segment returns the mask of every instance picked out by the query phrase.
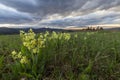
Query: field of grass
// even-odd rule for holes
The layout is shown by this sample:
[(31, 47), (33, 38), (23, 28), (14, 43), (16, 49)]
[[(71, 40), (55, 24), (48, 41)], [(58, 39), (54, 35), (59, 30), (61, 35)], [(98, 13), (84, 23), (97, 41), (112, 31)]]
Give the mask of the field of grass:
[[(19, 35), (0, 35), (0, 80), (21, 80), (19, 79), (28, 80), (120, 80), (120, 32), (99, 31), (95, 31), (97, 32), (86, 32), (66, 33), (54, 33), (56, 32), (51, 33), (41, 34), (37, 34), (37, 36), (36, 37), (32, 31), (29, 35), (26, 33), (28, 35), (22, 34), (22, 35), (21, 39)], [(25, 61), (20, 62), (23, 58), (21, 57), (26, 57)], [(12, 51), (14, 51), (14, 55), (10, 53), (12, 53)], [(26, 38), (26, 37), (31, 39), (27, 40)], [(21, 53), (19, 58), (19, 53)], [(33, 41), (32, 43), (29, 41)], [(26, 45), (29, 44), (30, 46)], [(24, 44), (21, 43), (23, 42)]]

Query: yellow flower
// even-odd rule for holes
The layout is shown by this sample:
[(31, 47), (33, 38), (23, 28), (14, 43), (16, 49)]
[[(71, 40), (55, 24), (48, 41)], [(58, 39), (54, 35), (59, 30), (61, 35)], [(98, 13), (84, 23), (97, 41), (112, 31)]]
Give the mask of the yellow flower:
[(65, 40), (69, 40), (71, 36), (69, 35), (71, 34), (66, 33), (64, 34)]
[(23, 56), (20, 61), (20, 63), (24, 64), (28, 63), (28, 60), (26, 56)]
[(27, 42), (23, 42), (23, 45), (26, 46), (27, 44)]
[(56, 32), (54, 30), (52, 33), (53, 40), (54, 38), (57, 39), (58, 37), (58, 36)]
[(10, 54), (12, 54), (12, 58), (15, 59), (17, 59), (17, 53), (18, 52), (14, 51)]
[(35, 54), (39, 52), (37, 48), (35, 48), (31, 51), (33, 51), (34, 54), (35, 52)]
[(74, 37), (77, 38), (78, 36), (79, 35), (75, 34)]
[(85, 40), (88, 38), (85, 36), (84, 39)]
[(30, 32), (30, 33), (34, 31), (30, 28), (28, 32)]
[(31, 45), (36, 45), (36, 39), (32, 39), (34, 40), (31, 40)]
[(49, 34), (48, 30), (44, 35), (45, 39)]
[(22, 53), (20, 51), (17, 56), (18, 58), (22, 58)]
[(15, 51), (14, 51), (12, 52), (12, 56), (14, 56), (18, 53)]

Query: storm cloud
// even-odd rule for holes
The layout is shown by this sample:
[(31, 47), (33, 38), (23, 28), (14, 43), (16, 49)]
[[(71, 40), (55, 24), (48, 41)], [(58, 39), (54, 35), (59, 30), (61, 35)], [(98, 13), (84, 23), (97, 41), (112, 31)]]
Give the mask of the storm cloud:
[(16, 24), (16, 23), (18, 24), (29, 23), (29, 22), (39, 26), (41, 25), (54, 26), (59, 26), (63, 27), (72, 26), (80, 26), (89, 25), (106, 24), (119, 24), (120, 22), (120, 0), (1, 0), (0, 3), (0, 24)]

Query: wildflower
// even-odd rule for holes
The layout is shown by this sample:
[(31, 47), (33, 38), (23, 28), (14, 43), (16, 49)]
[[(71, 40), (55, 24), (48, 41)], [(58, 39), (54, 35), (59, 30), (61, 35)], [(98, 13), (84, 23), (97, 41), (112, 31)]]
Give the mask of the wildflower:
[(33, 51), (33, 53), (38, 53), (39, 52), (37, 48), (35, 48), (31, 51)]
[(24, 35), (24, 31), (21, 30), (20, 32), (20, 36), (23, 36)]
[(32, 39), (34, 40), (31, 40), (31, 45), (36, 45), (36, 39)]
[(14, 56), (18, 53), (15, 51), (13, 51), (12, 54)]
[(87, 31), (87, 35), (90, 35), (92, 33), (88, 32)]
[(22, 58), (22, 53), (20, 51), (17, 56), (18, 58)]
[(56, 39), (58, 38), (58, 37), (57, 33), (53, 31), (52, 33), (52, 37)]
[(21, 64), (24, 64), (28, 63), (28, 60), (26, 56), (23, 56), (20, 61)]
[(43, 39), (43, 35), (41, 33), (39, 37), (39, 38)]
[(77, 38), (78, 36), (79, 35), (75, 34), (74, 37)]
[(66, 33), (65, 35), (64, 33), (65, 40), (69, 40), (71, 36), (69, 35), (71, 34)]
[(84, 39), (85, 40), (88, 38), (85, 36)]
[(26, 46), (27, 46), (27, 42), (23, 42), (23, 45)]
[(12, 58), (15, 59), (17, 59), (16, 54), (17, 56), (17, 52), (15, 51), (14, 51), (10, 54), (12, 54)]
[(38, 38), (38, 42), (37, 45), (40, 49), (41, 48), (43, 47), (46, 40), (44, 39)]
[(29, 32), (32, 33), (34, 31), (30, 28)]
[(44, 35), (45, 39), (49, 34), (48, 30)]

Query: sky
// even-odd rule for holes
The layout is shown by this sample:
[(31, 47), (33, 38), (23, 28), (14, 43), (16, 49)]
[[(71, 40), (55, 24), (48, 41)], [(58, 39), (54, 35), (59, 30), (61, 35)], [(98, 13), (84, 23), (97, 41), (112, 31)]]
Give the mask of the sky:
[(11, 26), (18, 27), (18, 25), (23, 27), (27, 26), (40, 27), (58, 27), (63, 28), (75, 26), (77, 27), (81, 27), (89, 25), (117, 25), (115, 24), (119, 25), (120, 23), (120, 0), (0, 0), (0, 27), (5, 26), (9, 27)]

